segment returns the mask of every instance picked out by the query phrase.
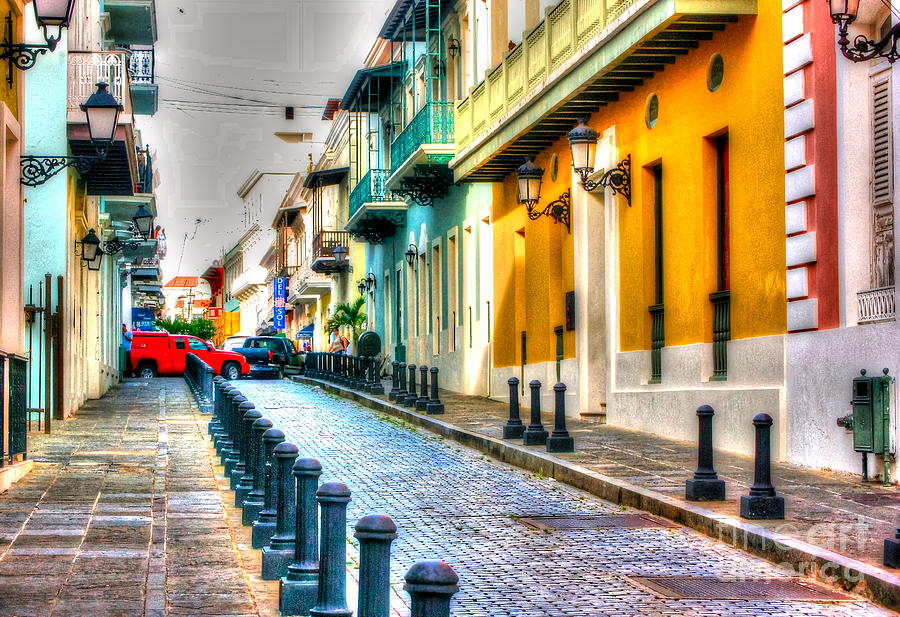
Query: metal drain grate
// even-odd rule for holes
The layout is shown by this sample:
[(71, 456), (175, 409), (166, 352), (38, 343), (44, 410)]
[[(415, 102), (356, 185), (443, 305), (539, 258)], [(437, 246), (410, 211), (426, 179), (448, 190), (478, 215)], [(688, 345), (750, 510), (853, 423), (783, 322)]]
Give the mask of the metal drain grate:
[(661, 597), (675, 599), (736, 600), (787, 600), (794, 601), (827, 602), (856, 601), (854, 598), (819, 585), (797, 579), (748, 579), (709, 577), (629, 577), (631, 582), (652, 592)]
[(610, 528), (677, 528), (678, 526), (670, 522), (644, 514), (622, 514), (618, 515), (591, 515), (535, 516), (518, 519), (521, 523), (540, 530), (586, 530)]

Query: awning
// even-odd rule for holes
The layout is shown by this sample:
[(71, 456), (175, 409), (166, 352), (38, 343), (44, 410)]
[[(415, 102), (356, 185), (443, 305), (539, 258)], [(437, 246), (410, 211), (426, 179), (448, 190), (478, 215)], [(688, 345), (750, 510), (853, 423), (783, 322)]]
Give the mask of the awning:
[(315, 323), (310, 323), (299, 330), (296, 334), (297, 338), (312, 338), (314, 334), (315, 327)]
[(313, 171), (307, 175), (304, 184), (304, 188), (316, 188), (338, 184), (342, 181), (349, 171), (349, 167), (338, 167)]
[(406, 69), (405, 63), (398, 62), (375, 67), (362, 69), (357, 71), (342, 99), (341, 108), (349, 111), (366, 112), (377, 112), (383, 102), (390, 98), (394, 78), (402, 78)]

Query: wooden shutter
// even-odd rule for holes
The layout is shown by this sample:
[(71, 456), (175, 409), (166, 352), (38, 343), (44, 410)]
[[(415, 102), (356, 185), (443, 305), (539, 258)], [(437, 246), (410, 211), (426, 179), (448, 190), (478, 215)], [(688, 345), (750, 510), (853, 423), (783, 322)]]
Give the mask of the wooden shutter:
[(872, 205), (876, 206), (892, 202), (893, 190), (892, 141), (891, 110), (891, 83), (890, 76), (880, 75), (872, 81), (873, 108), (872, 119), (873, 138), (872, 179)]

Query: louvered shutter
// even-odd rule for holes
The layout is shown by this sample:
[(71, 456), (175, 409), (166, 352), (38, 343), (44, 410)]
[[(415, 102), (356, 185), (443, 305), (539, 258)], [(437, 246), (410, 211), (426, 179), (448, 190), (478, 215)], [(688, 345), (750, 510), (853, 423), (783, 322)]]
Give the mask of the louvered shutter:
[(880, 76), (872, 80), (873, 109), (872, 118), (873, 139), (872, 178), (872, 205), (877, 206), (892, 202), (893, 192), (892, 136), (891, 117), (891, 83), (890, 76)]

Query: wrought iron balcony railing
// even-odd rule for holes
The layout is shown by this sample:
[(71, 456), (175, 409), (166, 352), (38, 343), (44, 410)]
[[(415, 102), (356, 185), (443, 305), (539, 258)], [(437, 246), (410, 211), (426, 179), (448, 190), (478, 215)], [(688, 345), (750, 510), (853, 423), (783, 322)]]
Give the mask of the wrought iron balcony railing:
[(857, 296), (858, 302), (858, 323), (862, 324), (893, 320), (896, 318), (895, 303), (895, 286), (889, 286), (858, 292)]
[(385, 184), (390, 174), (390, 170), (382, 169), (370, 169), (360, 180), (351, 192), (349, 200), (349, 208), (351, 217), (358, 211), (362, 204), (372, 202), (385, 201), (389, 200), (389, 195), (385, 188)]
[(523, 42), (507, 54), (503, 62), (487, 73), (486, 78), (472, 90), (471, 95), (456, 106), (456, 143), (459, 150), (463, 149), (489, 130), (492, 124), (535, 90), (544, 87), (544, 81), (637, 0), (562, 0), (537, 26), (528, 33)]
[(149, 49), (132, 49), (130, 53), (128, 67), (128, 72), (132, 82), (136, 84), (154, 84), (155, 61), (154, 48)]
[(138, 169), (138, 182), (135, 186), (135, 193), (148, 194), (153, 192), (153, 167), (151, 153), (148, 146), (143, 149), (137, 147)]
[(414, 117), (393, 142), (391, 146), (391, 173), (395, 171), (423, 144), (449, 144), (454, 142), (454, 120), (453, 103), (447, 102), (428, 102)]

